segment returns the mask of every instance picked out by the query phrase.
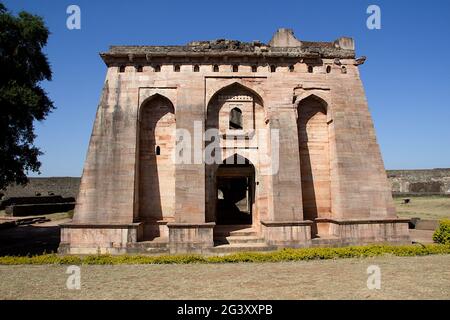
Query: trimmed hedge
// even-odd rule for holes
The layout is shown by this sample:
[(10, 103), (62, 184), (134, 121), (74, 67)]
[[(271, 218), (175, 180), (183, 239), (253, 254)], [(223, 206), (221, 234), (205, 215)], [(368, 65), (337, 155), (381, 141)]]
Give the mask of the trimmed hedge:
[(165, 255), (155, 256), (133, 255), (99, 255), (77, 256), (63, 256), (55, 254), (49, 254), (34, 256), (25, 256), (23, 257), (11, 256), (0, 257), (0, 265), (12, 265), (29, 264), (44, 265), (48, 264), (63, 265), (107, 265), (130, 264), (181, 264), (204, 263), (228, 263), (251, 262), (271, 262), (296, 261), (347, 258), (353, 258), (372, 257), (385, 255), (400, 256), (421, 256), (435, 254), (450, 254), (450, 245), (433, 244), (431, 245), (417, 245), (397, 246), (381, 245), (359, 246), (336, 248), (318, 248), (284, 249), (267, 253), (260, 252), (244, 253), (238, 253), (222, 256), (184, 255)]
[(450, 245), (450, 219), (443, 219), (445, 220), (441, 220), (439, 226), (436, 230), (433, 235), (433, 240), (438, 243)]

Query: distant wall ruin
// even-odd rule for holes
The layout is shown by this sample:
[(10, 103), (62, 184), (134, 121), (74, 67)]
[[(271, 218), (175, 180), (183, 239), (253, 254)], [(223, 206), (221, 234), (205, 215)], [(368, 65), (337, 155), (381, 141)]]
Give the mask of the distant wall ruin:
[(60, 195), (64, 197), (72, 197), (76, 198), (78, 194), (80, 182), (80, 177), (38, 177), (34, 178), (29, 178), (29, 182), (26, 186), (12, 185), (5, 190), (0, 190), (0, 193), (4, 194), (3, 198), (18, 197), (31, 197), (39, 195), (43, 196), (56, 195)]
[[(443, 169), (404, 170), (387, 170), (387, 175), (392, 187), (392, 191), (394, 195), (403, 194), (446, 194), (450, 195), (450, 167)], [(42, 196), (48, 196), (49, 194), (60, 195), (64, 197), (77, 197), (80, 183), (80, 177), (51, 177), (47, 178), (30, 178), (29, 184), (24, 187), (20, 186), (9, 186), (6, 191), (0, 191), (4, 194), (4, 198), (13, 197), (17, 197), (34, 196), (39, 193)]]
[(443, 169), (434, 169), (412, 170), (387, 170), (387, 174), (392, 187), (392, 191), (394, 195), (399, 194), (417, 194), (421, 195), (430, 194), (450, 194), (450, 168)]

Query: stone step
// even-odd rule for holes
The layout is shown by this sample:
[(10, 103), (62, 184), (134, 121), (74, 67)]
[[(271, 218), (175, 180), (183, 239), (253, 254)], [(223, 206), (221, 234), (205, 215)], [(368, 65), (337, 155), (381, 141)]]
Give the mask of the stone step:
[(137, 251), (142, 254), (168, 254), (169, 252), (169, 248), (155, 248), (150, 247), (146, 248), (142, 250)]
[(264, 239), (256, 236), (233, 236), (226, 237), (226, 241), (227, 240), (229, 244), (249, 244), (264, 243)]
[(230, 236), (257, 236), (257, 232), (252, 228), (248, 228), (239, 230), (232, 231), (230, 232)]
[(163, 249), (168, 248), (168, 239), (161, 239), (157, 238), (157, 239), (150, 241), (142, 241), (128, 244), (130, 248), (133, 248), (145, 250), (150, 249)]
[(215, 237), (228, 236), (233, 232), (244, 230), (251, 229), (251, 225), (219, 225), (214, 227), (214, 235)]
[(274, 251), (278, 248), (274, 246), (270, 246), (264, 243), (253, 243), (251, 244), (225, 244), (216, 246), (210, 249), (210, 253), (221, 254), (231, 253), (238, 252), (255, 252), (262, 251), (260, 252)]
[(133, 254), (169, 254), (169, 248), (167, 247), (154, 247), (136, 246), (130, 246), (127, 248), (127, 252)]

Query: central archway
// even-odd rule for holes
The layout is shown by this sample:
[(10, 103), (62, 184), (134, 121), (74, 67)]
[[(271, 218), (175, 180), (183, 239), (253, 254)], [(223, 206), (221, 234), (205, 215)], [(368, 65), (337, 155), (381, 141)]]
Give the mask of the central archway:
[[(205, 198), (206, 222), (216, 222), (217, 200), (218, 194), (217, 183), (228, 184), (232, 187), (239, 189), (241, 188), (236, 180), (224, 179), (217, 181), (216, 173), (221, 174), (225, 170), (221, 161), (226, 158), (230, 159), (232, 155), (237, 152), (253, 161), (252, 167), (254, 172), (259, 172), (259, 163), (260, 153), (269, 148), (262, 145), (268, 143), (268, 139), (263, 139), (256, 133), (267, 132), (266, 114), (261, 96), (251, 89), (236, 82), (222, 88), (213, 94), (207, 105), (207, 115), (205, 125), (206, 130), (216, 130), (219, 140), (205, 141), (205, 149), (209, 149), (209, 143), (218, 143), (213, 155), (217, 160), (212, 163), (205, 165)], [(261, 187), (266, 185), (266, 181), (262, 180), (258, 191), (253, 190), (255, 203), (259, 213), (261, 209), (265, 214), (268, 208), (267, 197), (264, 193), (267, 189)], [(244, 179), (241, 179), (241, 184), (244, 184)], [(254, 223), (259, 219), (253, 219)], [(248, 224), (254, 224), (250, 220)]]

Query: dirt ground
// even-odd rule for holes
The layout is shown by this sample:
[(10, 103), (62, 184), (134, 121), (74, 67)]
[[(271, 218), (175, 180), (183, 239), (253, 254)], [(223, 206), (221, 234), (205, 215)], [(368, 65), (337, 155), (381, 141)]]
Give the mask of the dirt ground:
[[(0, 299), (450, 299), (450, 255), (438, 255), (421, 257), (382, 257), (359, 259), (348, 259), (257, 264), (253, 263), (226, 264), (154, 265), (81, 266), (81, 290), (69, 290), (66, 286), (67, 276), (67, 266), (0, 266)], [(367, 268), (371, 265), (378, 265), (381, 271), (381, 289), (367, 289)]]
[[(81, 266), (81, 290), (69, 290), (66, 286), (67, 276), (67, 266), (0, 266), (0, 299), (450, 299), (450, 255), (442, 256), (412, 257), (380, 257), (374, 258), (256, 264), (182, 265), (131, 265), (109, 266)], [(50, 222), (8, 229), (0, 230), (0, 255), (24, 255), (55, 251), (59, 244), (59, 228), (57, 224), (69, 221), (67, 215), (56, 214)], [(433, 219), (450, 218), (450, 198), (436, 197), (412, 197), (410, 204), (404, 205), (401, 198), (395, 199), (399, 216), (411, 218)], [(366, 283), (368, 275), (367, 270), (368, 265), (378, 265), (381, 269), (381, 290), (368, 290)]]
[(415, 196), (413, 197), (406, 197), (410, 199), (410, 203), (406, 204), (403, 203), (403, 197), (395, 197), (394, 200), (396, 207), (397, 213), (400, 217), (409, 218), (418, 217), (422, 219), (435, 219), (439, 220), (445, 218), (450, 219), (450, 197), (434, 196), (425, 196), (421, 197)]

